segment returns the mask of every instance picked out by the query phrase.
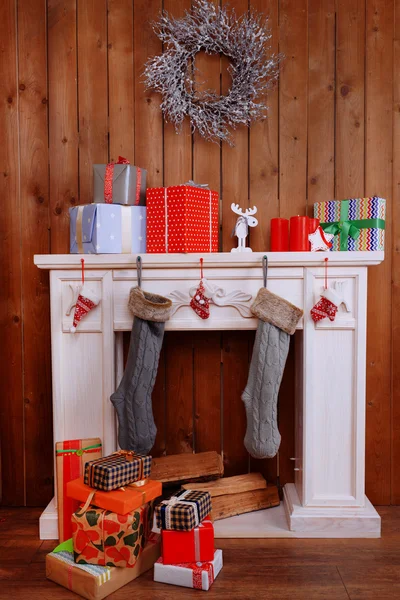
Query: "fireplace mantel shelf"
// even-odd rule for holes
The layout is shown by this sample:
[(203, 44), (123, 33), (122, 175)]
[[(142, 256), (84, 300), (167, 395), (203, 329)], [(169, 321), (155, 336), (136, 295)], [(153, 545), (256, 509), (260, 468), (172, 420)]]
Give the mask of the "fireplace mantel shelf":
[[(295, 339), (295, 442), (293, 483), (285, 485), (283, 506), (219, 521), (215, 525), (216, 537), (380, 537), (380, 517), (365, 496), (365, 398), (367, 303), (367, 270), (384, 260), (384, 252), (365, 252), (269, 253), (268, 289), (305, 311)], [(70, 333), (72, 318), (71, 310), (81, 285), (81, 255), (38, 255), (33, 258), (37, 267), (50, 271), (51, 320), (54, 442), (68, 439), (101, 437), (105, 455), (117, 449), (115, 413), (109, 398), (121, 379), (123, 366), (123, 332), (132, 329), (132, 316), (127, 308), (130, 289), (137, 284), (136, 255), (85, 255), (85, 279), (102, 302), (81, 321), (75, 334)], [(142, 254), (143, 287), (146, 291), (162, 293), (173, 301), (173, 315), (166, 325), (168, 330), (224, 330), (255, 329), (258, 321), (251, 315), (250, 306), (263, 283), (262, 258), (266, 253)], [(334, 322), (326, 319), (315, 324), (308, 313), (324, 289), (326, 278), (328, 286), (336, 291), (342, 300)], [(201, 257), (204, 261), (204, 274), (211, 306), (209, 319), (201, 320), (189, 306), (199, 281)], [(41, 539), (57, 538), (57, 500), (56, 495), (40, 518)], [(325, 257), (329, 258), (327, 273), (325, 268)]]
[[(143, 268), (173, 268), (177, 269), (198, 267), (200, 258), (204, 259), (204, 268), (250, 268), (259, 266), (264, 255), (268, 256), (269, 267), (304, 267), (321, 266), (325, 257), (329, 257), (329, 265), (333, 267), (346, 266), (375, 266), (384, 260), (384, 252), (378, 251), (375, 252), (275, 252), (232, 253), (172, 254), (142, 254)], [(102, 254), (98, 255), (58, 254), (36, 255), (34, 261), (37, 267), (43, 269), (75, 269), (81, 266), (81, 258), (84, 257), (86, 267), (92, 269), (126, 269), (135, 268), (137, 255), (127, 254)]]

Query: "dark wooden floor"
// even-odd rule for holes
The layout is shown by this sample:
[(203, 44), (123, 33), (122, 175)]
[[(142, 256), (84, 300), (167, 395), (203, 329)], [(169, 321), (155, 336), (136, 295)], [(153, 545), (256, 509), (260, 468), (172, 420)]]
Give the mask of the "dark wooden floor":
[[(207, 596), (207, 600), (290, 600), (310, 600), (317, 599), (342, 600), (400, 599), (400, 507), (386, 507), (378, 509), (383, 519), (383, 538), (375, 540), (221, 540), (216, 543), (224, 552), (224, 567)], [(78, 596), (45, 579), (45, 555), (55, 547), (56, 543), (48, 541), (41, 542), (38, 538), (38, 523), (39, 509), (0, 509), (0, 599), (53, 600), (72, 599)], [(200, 592), (183, 588), (154, 583), (150, 572), (110, 596), (114, 600), (153, 600), (199, 598)]]

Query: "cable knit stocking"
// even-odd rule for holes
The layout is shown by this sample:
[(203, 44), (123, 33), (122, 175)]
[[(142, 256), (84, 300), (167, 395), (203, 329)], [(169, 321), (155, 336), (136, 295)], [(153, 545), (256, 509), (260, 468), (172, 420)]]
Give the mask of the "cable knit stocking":
[(135, 317), (133, 323), (128, 358), (124, 374), (118, 389), (111, 397), (111, 401), (114, 405), (117, 412), (119, 427), (118, 441), (121, 448), (127, 450), (132, 450), (139, 454), (147, 454), (151, 449), (154, 443), (157, 430), (154, 421), (152, 408), (151, 397), (155, 382), (164, 333), (165, 321), (169, 318), (172, 302), (168, 299), (158, 295), (145, 293), (139, 288), (134, 288), (130, 295), (129, 306)]
[(251, 310), (259, 319), (247, 384), (242, 396), (246, 411), (247, 427), (244, 444), (248, 452), (255, 458), (271, 458), (275, 456), (279, 449), (281, 438), (278, 428), (277, 419), (277, 406), (279, 390), (289, 349), (290, 335), (294, 333), (297, 323), (302, 315), (302, 311), (285, 300), (275, 295), (264, 288), (259, 291)]
[(248, 452), (255, 458), (267, 458), (275, 456), (280, 446), (281, 438), (277, 423), (277, 410), (278, 394), (288, 353), (290, 340), (289, 334), (270, 324), (259, 320), (249, 373), (248, 383), (242, 395), (242, 399), (246, 407), (247, 427), (244, 444)]

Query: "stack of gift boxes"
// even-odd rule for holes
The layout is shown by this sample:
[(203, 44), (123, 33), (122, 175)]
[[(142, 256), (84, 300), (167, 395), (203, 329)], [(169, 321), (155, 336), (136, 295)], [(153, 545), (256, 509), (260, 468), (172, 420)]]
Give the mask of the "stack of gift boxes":
[[(100, 600), (151, 568), (160, 555), (160, 536), (152, 532), (154, 500), (162, 494), (162, 483), (150, 479), (152, 456), (140, 456), (128, 451), (120, 451), (101, 459), (101, 442), (97, 439), (84, 440), (73, 440), (56, 445), (57, 462), (59, 531), (61, 544), (46, 557), (46, 570), (48, 578), (91, 600)], [(100, 454), (95, 460), (89, 460), (95, 453)], [(66, 539), (71, 533), (73, 539)], [(73, 479), (77, 474), (82, 476)]]
[(140, 253), (146, 253), (146, 170), (129, 164), (127, 159), (119, 157), (118, 161), (114, 163), (93, 165), (93, 203), (70, 208), (70, 252), (79, 254)]
[(48, 578), (89, 600), (101, 600), (154, 566), (154, 581), (199, 589), (208, 590), (222, 568), (222, 551), (214, 548), (214, 528), (211, 519), (211, 498), (209, 492), (183, 490), (156, 505), (156, 501), (162, 494), (162, 483), (151, 479), (152, 457), (138, 455), (131, 451), (121, 450), (103, 458), (100, 438), (64, 441), (56, 444), (57, 501), (60, 545), (46, 557), (46, 573)]
[(93, 165), (93, 204), (70, 207), (70, 252), (82, 254), (124, 253), (213, 252), (218, 252), (219, 222), (219, 200), (218, 193), (209, 189), (207, 185), (198, 185), (191, 181), (183, 185), (146, 189), (147, 171), (141, 168), (131, 165), (127, 159), (120, 157), (116, 163), (100, 164)]
[(161, 531), (162, 545), (162, 555), (156, 562), (154, 566), (154, 581), (203, 590), (209, 589), (222, 568), (222, 550), (214, 548), (214, 528), (210, 517), (211, 511), (211, 498), (209, 492), (182, 490), (167, 500), (163, 500), (155, 509), (154, 519), (155, 523), (153, 531)]

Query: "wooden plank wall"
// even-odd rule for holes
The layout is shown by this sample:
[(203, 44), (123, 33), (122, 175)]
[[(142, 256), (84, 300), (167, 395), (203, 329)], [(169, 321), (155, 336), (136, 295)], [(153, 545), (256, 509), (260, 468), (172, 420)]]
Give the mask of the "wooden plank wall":
[[(2, 0), (0, 8), (0, 192), (2, 201), (0, 225), (1, 339), (0, 380), (1, 384), (0, 425), (2, 497), (3, 504), (44, 505), (52, 494), (51, 386), (48, 277), (33, 267), (33, 253), (68, 252), (68, 207), (92, 201), (92, 163), (116, 159), (119, 154), (148, 169), (149, 186), (179, 184), (191, 178), (208, 183), (221, 193), (221, 250), (229, 251), (233, 243), (230, 235), (235, 218), (230, 210), (230, 202), (258, 206), (260, 226), (250, 232), (253, 250), (268, 250), (270, 217), (311, 213), (314, 201), (377, 194), (387, 197), (388, 211), (386, 258), (383, 265), (369, 270), (367, 417), (367, 493), (375, 504), (400, 504), (400, 479), (397, 467), (400, 456), (400, 377), (396, 366), (400, 359), (400, 186), (400, 0), (229, 0), (239, 15), (251, 7), (269, 14), (273, 51), (285, 53), (280, 80), (270, 97), (269, 119), (234, 133), (235, 148), (207, 143), (185, 125), (180, 136), (161, 118), (158, 96), (145, 90), (141, 79), (145, 60), (162, 49), (150, 26), (163, 7), (177, 17), (191, 7), (191, 0)], [(223, 451), (227, 475), (260, 468), (272, 481), (280, 476), (281, 483), (292, 480), (294, 346), (290, 353), (280, 396), (279, 419), (283, 439), (279, 458), (269, 461), (251, 461), (241, 444), (246, 425), (240, 395), (245, 384), (254, 336), (254, 332), (189, 332), (167, 334), (153, 400), (158, 430), (154, 454), (208, 450)], [(209, 85), (223, 92), (229, 87), (226, 59), (199, 54), (196, 63)]]

